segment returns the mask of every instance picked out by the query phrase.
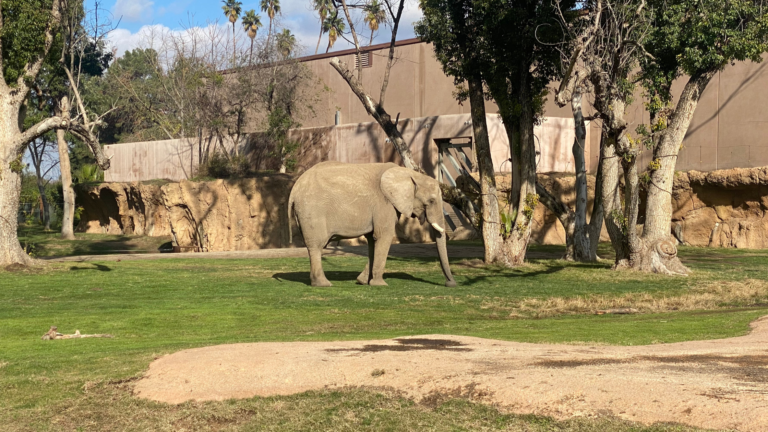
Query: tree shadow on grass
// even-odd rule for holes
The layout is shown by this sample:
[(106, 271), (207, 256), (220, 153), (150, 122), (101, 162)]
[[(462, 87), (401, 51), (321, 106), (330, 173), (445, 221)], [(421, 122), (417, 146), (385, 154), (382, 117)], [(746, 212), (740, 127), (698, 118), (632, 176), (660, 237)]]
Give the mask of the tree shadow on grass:
[(535, 277), (543, 275), (553, 274), (563, 270), (568, 266), (560, 264), (554, 264), (546, 267), (545, 269), (536, 271), (527, 271), (517, 268), (492, 267), (490, 266), (485, 268), (485, 271), (492, 273), (491, 275), (465, 276), (465, 281), (461, 282), (460, 285), (474, 285), (481, 282), (486, 282), (490, 278), (495, 278), (506, 277), (513, 281), (517, 278), (526, 278)]
[(101, 271), (104, 272), (108, 272), (113, 270), (109, 267), (105, 265), (93, 263), (88, 263), (94, 267), (78, 267), (74, 266), (70, 267), (69, 271), (95, 270)]
[[(307, 285), (311, 284), (309, 272), (294, 272), (276, 273), (272, 275), (272, 278), (280, 281), (284, 280), (294, 282), (303, 283)], [(431, 285), (443, 285), (443, 281), (437, 282), (416, 277), (406, 273), (400, 272), (384, 272), (384, 280), (395, 279), (411, 281), (425, 283)], [(328, 280), (334, 282), (355, 281), (360, 272), (340, 271), (330, 271), (325, 273)]]

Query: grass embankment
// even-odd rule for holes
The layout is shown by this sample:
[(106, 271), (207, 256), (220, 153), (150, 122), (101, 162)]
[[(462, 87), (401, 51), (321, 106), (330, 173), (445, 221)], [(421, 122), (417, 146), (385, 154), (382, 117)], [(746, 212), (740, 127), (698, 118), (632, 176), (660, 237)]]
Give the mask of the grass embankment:
[[(194, 259), (81, 263), (49, 263), (43, 268), (17, 273), (0, 272), (0, 422), (2, 430), (483, 430), (642, 430), (639, 426), (607, 418), (558, 422), (541, 417), (504, 415), (492, 408), (455, 400), (429, 408), (395, 396), (360, 390), (337, 392), (314, 392), (293, 396), (168, 406), (135, 399), (130, 394), (130, 380), (140, 375), (155, 357), (185, 348), (236, 342), (369, 339), (433, 333), (456, 334), (520, 341), (634, 345), (729, 337), (747, 333), (749, 321), (768, 313), (768, 252), (682, 248), (681, 254), (694, 272), (689, 278), (676, 278), (610, 270), (610, 263), (574, 264), (552, 259), (533, 259), (529, 265), (516, 269), (489, 268), (471, 260), (457, 260), (452, 264), (459, 287), (446, 288), (436, 259), (389, 259), (385, 277), (390, 287), (366, 287), (353, 284), (365, 258), (328, 258), (324, 266), (334, 288), (308, 287), (308, 259), (230, 260)], [(39, 338), (53, 324), (63, 333), (111, 333), (115, 339), (89, 339), (42, 342)], [(635, 315), (593, 315), (594, 310), (609, 306), (632, 306), (646, 313)], [(531, 256), (558, 256), (559, 248), (533, 247)], [(647, 430), (679, 430), (670, 424)]]
[(161, 249), (168, 250), (172, 249), (171, 236), (161, 237), (156, 237), (125, 235), (112, 235), (79, 233), (75, 233), (76, 240), (65, 240), (60, 237), (60, 232), (54, 231), (45, 232), (39, 225), (21, 225), (18, 229), (19, 242), (33, 256), (42, 258), (59, 256), (115, 254), (134, 253), (159, 253)]

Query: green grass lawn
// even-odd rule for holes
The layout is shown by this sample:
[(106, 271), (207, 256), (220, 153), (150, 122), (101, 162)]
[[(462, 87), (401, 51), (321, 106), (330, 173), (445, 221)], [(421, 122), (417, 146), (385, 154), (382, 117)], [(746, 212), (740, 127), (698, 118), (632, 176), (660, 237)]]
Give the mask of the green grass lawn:
[[(655, 298), (676, 298), (708, 286), (728, 286), (768, 280), (768, 252), (682, 248), (680, 253), (694, 272), (689, 278), (676, 278), (610, 270), (610, 262), (575, 264), (553, 259), (535, 259), (521, 269), (490, 268), (468, 260), (452, 261), (458, 287), (447, 289), (436, 259), (389, 259), (385, 276), (389, 287), (358, 286), (353, 280), (365, 263), (364, 258), (326, 258), (325, 271), (335, 287), (318, 289), (308, 285), (308, 259), (222, 260), (190, 259), (147, 261), (52, 263), (25, 272), (0, 272), (0, 430), (558, 430), (689, 430), (671, 424), (646, 428), (609, 418), (560, 422), (541, 417), (505, 415), (493, 408), (453, 399), (429, 408), (394, 395), (364, 390), (313, 392), (293, 396), (171, 406), (133, 399), (129, 387), (155, 357), (186, 348), (226, 343), (271, 341), (351, 340), (435, 333), (467, 335), (525, 342), (594, 343), (632, 345), (730, 337), (747, 333), (749, 321), (768, 313), (768, 293), (733, 298), (708, 310), (664, 311), (631, 315), (595, 315), (591, 312), (553, 309), (542, 315), (530, 308), (519, 313), (519, 304), (556, 297), (564, 299), (622, 298), (644, 292)], [(49, 341), (39, 340), (52, 324), (63, 333), (111, 333), (116, 338)], [(562, 247), (532, 247), (532, 256), (559, 256)]]

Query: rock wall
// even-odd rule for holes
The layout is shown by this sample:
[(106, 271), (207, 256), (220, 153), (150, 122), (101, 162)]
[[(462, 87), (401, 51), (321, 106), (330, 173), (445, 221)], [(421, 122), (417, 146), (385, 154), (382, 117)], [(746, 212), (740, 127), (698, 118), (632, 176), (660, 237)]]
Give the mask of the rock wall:
[[(183, 181), (164, 184), (120, 183), (106, 183), (78, 191), (78, 198), (83, 209), (77, 230), (81, 232), (159, 236), (173, 236), (174, 245), (184, 249), (211, 251), (230, 251), (299, 246), (303, 245), (300, 231), (293, 222), (293, 238), (289, 240), (287, 201), (295, 179), (291, 175), (275, 174), (255, 178), (198, 182)], [(431, 242), (429, 227), (423, 227), (414, 219), (402, 218), (397, 227), (397, 242)], [(354, 240), (344, 242), (355, 244)]]
[(677, 173), (674, 184), (673, 195), (673, 216), (672, 229), (679, 241), (695, 246), (726, 247), (757, 249), (768, 248), (768, 167), (761, 168), (724, 170), (708, 172), (690, 171), (686, 173)]
[[(158, 184), (132, 183), (107, 183), (79, 191), (78, 199), (83, 208), (78, 232), (159, 236), (173, 236), (175, 244), (183, 248), (199, 248), (210, 251), (244, 250), (296, 246), (302, 246), (300, 231), (293, 225), (293, 239), (288, 239), (287, 200), (295, 178), (289, 175), (277, 174), (248, 179)], [(680, 242), (695, 246), (750, 248), (768, 248), (768, 167), (763, 168), (724, 170), (705, 173), (693, 171), (676, 174), (672, 195), (673, 215), (671, 231)], [(565, 232), (556, 217), (540, 204), (535, 211), (533, 241), (540, 244), (565, 244)], [(539, 181), (572, 208), (575, 200), (574, 176), (562, 174), (539, 175)], [(398, 224), (396, 242), (432, 242), (430, 230), (413, 219), (402, 217)], [(509, 176), (500, 176), (496, 179), (502, 190), (509, 185)], [(588, 177), (588, 185), (592, 199), (594, 189), (594, 177)], [(604, 229), (600, 239), (609, 240)], [(588, 209), (593, 205), (590, 199)]]
[(105, 183), (94, 187), (79, 187), (77, 191), (77, 202), (83, 209), (77, 231), (82, 232), (110, 234), (120, 234), (158, 236), (166, 236), (171, 235), (171, 226), (164, 200), (161, 185), (157, 184), (129, 183)]

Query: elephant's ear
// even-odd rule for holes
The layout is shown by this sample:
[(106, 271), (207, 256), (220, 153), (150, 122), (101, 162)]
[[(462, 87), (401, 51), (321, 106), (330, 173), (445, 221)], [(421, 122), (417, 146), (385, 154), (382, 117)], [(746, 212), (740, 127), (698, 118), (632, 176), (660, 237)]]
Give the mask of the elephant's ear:
[(415, 183), (412, 176), (413, 171), (409, 169), (400, 167), (396, 167), (385, 171), (381, 178), (381, 188), (384, 195), (388, 201), (392, 203), (399, 212), (409, 217), (413, 214), (413, 204), (415, 196)]

